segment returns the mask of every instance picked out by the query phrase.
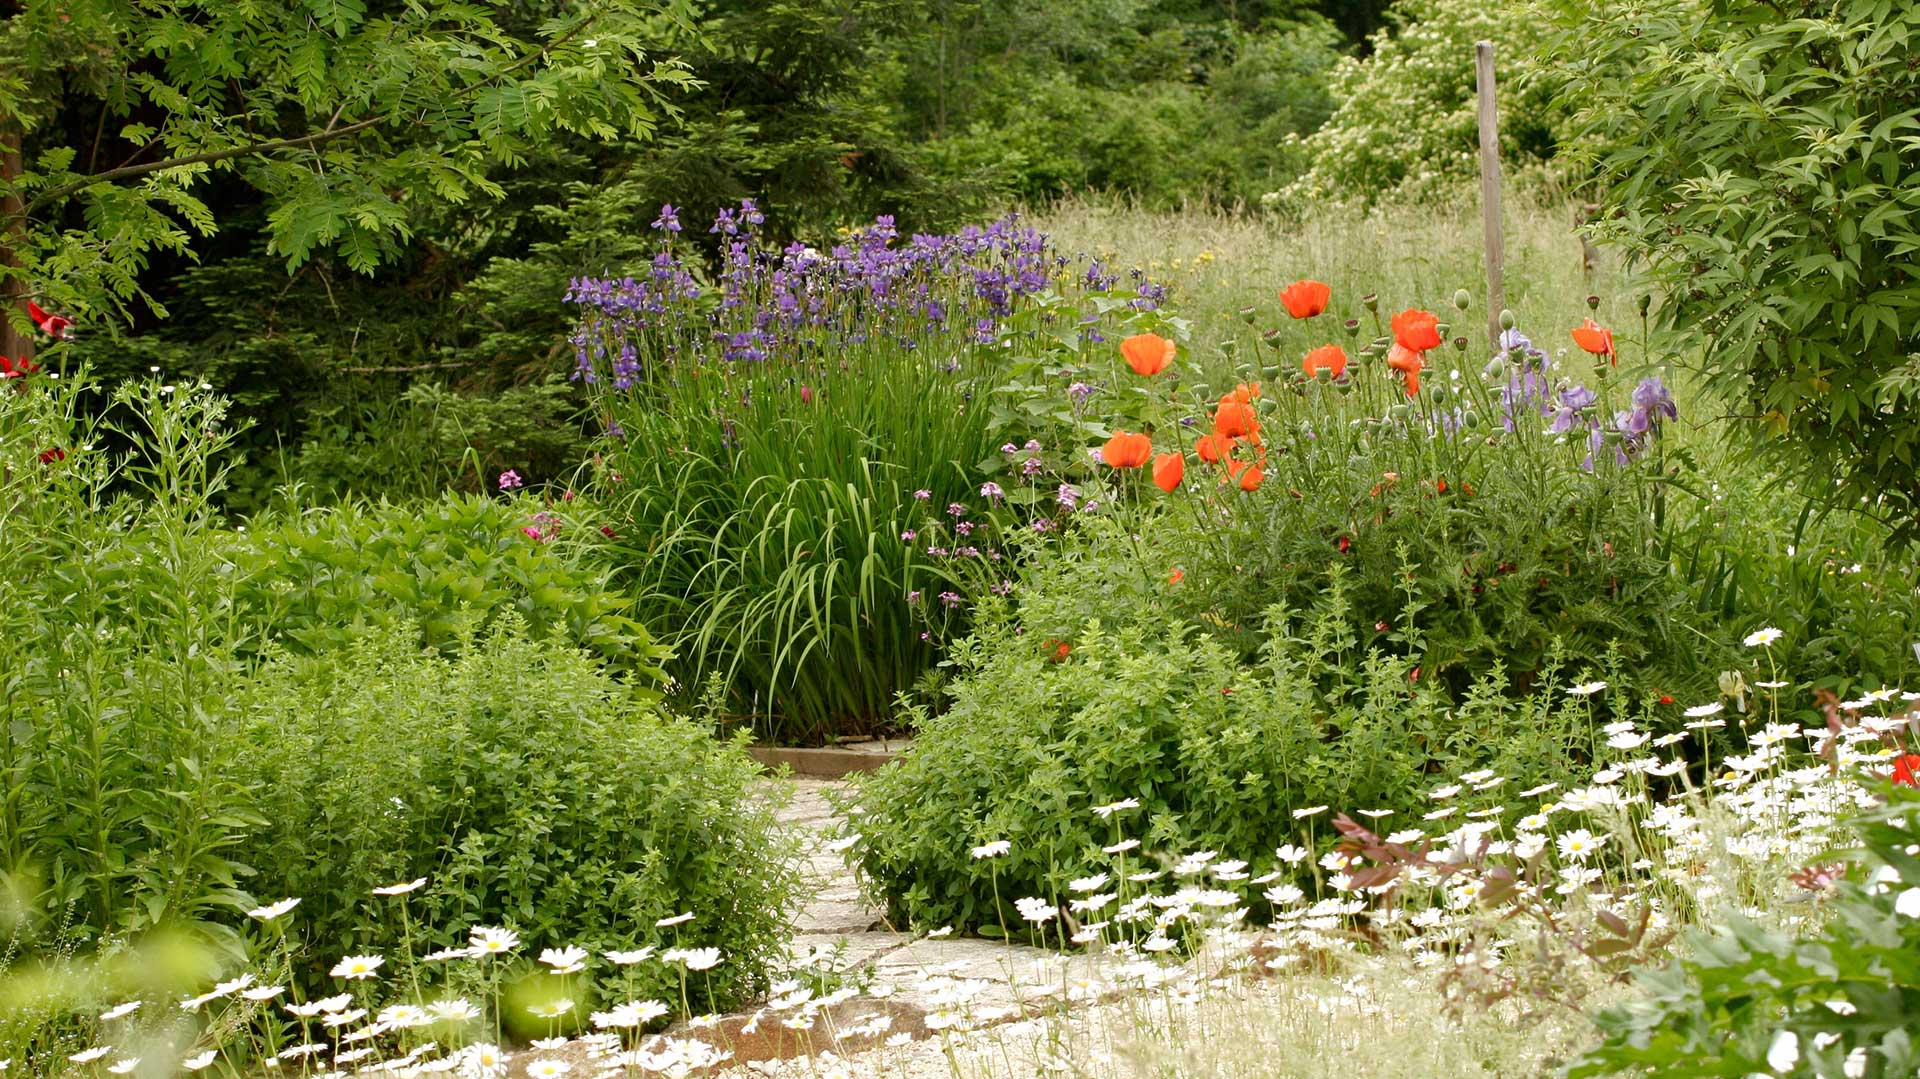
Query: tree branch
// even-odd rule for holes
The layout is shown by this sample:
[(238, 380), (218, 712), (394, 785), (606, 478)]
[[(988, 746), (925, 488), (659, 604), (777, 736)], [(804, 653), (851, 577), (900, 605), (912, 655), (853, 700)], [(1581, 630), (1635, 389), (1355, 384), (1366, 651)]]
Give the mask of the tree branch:
[[(339, 127), (334, 126), (341, 114), (337, 110), (325, 129), (294, 137), (254, 143), (138, 165), (128, 165), (85, 177), (39, 193), (19, 213), (29, 217), (35, 209), (97, 184), (133, 177), (171, 168), (210, 163), (300, 146), (312, 148), (321, 143), (376, 127), (395, 117), (392, 111)], [(459, 100), (500, 81), (547, 55), (551, 50), (583, 32), (596, 20), (600, 12), (593, 12), (571, 28), (488, 78), (472, 84), (449, 96), (448, 101)]]

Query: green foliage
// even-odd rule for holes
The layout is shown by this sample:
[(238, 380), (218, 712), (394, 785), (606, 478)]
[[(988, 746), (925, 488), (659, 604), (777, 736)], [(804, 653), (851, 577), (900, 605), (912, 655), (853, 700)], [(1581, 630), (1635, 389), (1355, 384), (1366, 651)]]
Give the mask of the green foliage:
[[(418, 629), (418, 640), (430, 649), (456, 652), (463, 637), (511, 612), (535, 638), (553, 637), (596, 654), (604, 664), (646, 683), (660, 683), (666, 651), (653, 643), (645, 628), (624, 613), (633, 601), (606, 591), (606, 571), (594, 549), (604, 538), (585, 518), (564, 519), (529, 502), (449, 495), (434, 501), (367, 507), (352, 504), (256, 518), (245, 535), (229, 545), (234, 570), (236, 615), (261, 629), (262, 639), (313, 656), (346, 646), (372, 627), (407, 625)], [(530, 526), (549, 539), (524, 534)]]
[[(1339, 57), (1337, 32), (1325, 21), (1309, 18), (1256, 33), (1233, 31), (1217, 36), (1172, 30), (1114, 45), (1119, 55), (1066, 68), (1056, 64), (1008, 65), (999, 57), (979, 59), (966, 88), (975, 98), (967, 111), (930, 125), (955, 128), (927, 142), (920, 151), (933, 174), (1010, 199), (1040, 201), (1091, 188), (1127, 194), (1150, 206), (1170, 206), (1196, 200), (1248, 203), (1292, 179), (1305, 163), (1292, 141), (1318, 127), (1334, 109), (1324, 78)], [(909, 65), (898, 74), (902, 81), (917, 79), (920, 69)], [(912, 102), (916, 87), (902, 85), (898, 92)]]
[[(330, 951), (392, 954), (404, 945), (397, 901), (371, 897), (370, 888), (426, 876), (434, 885), (408, 897), (412, 939), (423, 949), (463, 945), (472, 925), (508, 925), (532, 947), (579, 945), (590, 950), (677, 941), (721, 948), (727, 961), (691, 987), (698, 998), (719, 1009), (764, 986), (766, 968), (781, 955), (789, 881), (769, 801), (753, 788), (759, 769), (737, 744), (717, 743), (703, 728), (639, 705), (631, 686), (608, 676), (597, 662), (559, 642), (533, 640), (511, 616), (480, 636), (464, 635), (447, 658), (420, 652), (409, 626), (380, 628), (313, 659), (284, 657), (267, 664), (242, 696), (242, 774), (267, 825), (251, 833), (241, 851), (265, 888), (302, 898), (301, 920)], [(633, 997), (678, 998), (672, 966), (655, 963), (637, 969)], [(664, 932), (654, 922), (687, 911), (694, 920)], [(302, 971), (314, 983), (325, 970)]]
[(1580, 106), (1582, 161), (1595, 168), (1603, 212), (1597, 234), (1631, 245), (1664, 297), (1659, 319), (1706, 341), (1705, 369), (1716, 386), (1758, 422), (1754, 432), (1783, 436), (1814, 489), (1895, 523), (1902, 538), (1913, 539), (1920, 506), (1920, 424), (1914, 423), (1920, 347), (1920, 293), (1911, 268), (1920, 244), (1920, 175), (1913, 146), (1920, 127), (1920, 73), (1911, 62), (1920, 27), (1920, 9), (1890, 0), (1699, 1), (1675, 5), (1579, 7), (1569, 14), (1568, 96)]
[(1553, 103), (1559, 76), (1540, 59), (1550, 28), (1529, 0), (1489, 4), (1466, 0), (1399, 0), (1388, 12), (1393, 27), (1373, 34), (1371, 55), (1343, 60), (1332, 72), (1330, 92), (1338, 107), (1326, 124), (1301, 140), (1300, 149), (1312, 163), (1306, 174), (1268, 198), (1267, 204), (1287, 211), (1326, 198), (1370, 203), (1393, 199), (1419, 200), (1450, 195), (1479, 175), (1474, 44), (1483, 39), (1495, 43), (1502, 162), (1509, 175), (1539, 174), (1556, 152), (1565, 123), (1565, 110)]
[[(1258, 662), (1244, 666), (1238, 652), (1148, 605), (1129, 612), (1123, 576), (1110, 559), (1100, 567), (1117, 586), (1112, 619), (1077, 626), (1064, 661), (1037, 629), (998, 619), (950, 651), (952, 704), (943, 715), (918, 714), (914, 749), (905, 760), (862, 781), (854, 798), (862, 808), (855, 856), (897, 917), (915, 926), (972, 929), (1019, 925), (1011, 900), (1028, 895), (1065, 901), (1068, 881), (1109, 862), (1099, 848), (1128, 837), (1141, 840), (1150, 857), (1207, 849), (1249, 859), (1254, 875), (1278, 867), (1272, 849), (1304, 834), (1292, 811), (1330, 805), (1411, 811), (1425, 808), (1424, 790), (1434, 777), (1486, 766), (1520, 784), (1570, 776), (1579, 751), (1592, 749), (1586, 714), (1566, 697), (1555, 707), (1542, 695), (1515, 706), (1497, 672), (1457, 706), (1425, 682), (1410, 682), (1411, 662), (1355, 645), (1337, 613), (1321, 615), (1296, 637), (1283, 611), (1274, 611)], [(1091, 809), (1135, 797), (1142, 807), (1109, 821)], [(1012, 845), (1004, 857), (974, 858), (969, 850), (1003, 839)], [(1319, 688), (1335, 670), (1343, 676), (1332, 693)]]
[[(78, 417), (85, 384), (34, 377), (0, 388), (0, 549), (9, 552), (0, 581), (0, 631), (11, 657), (0, 673), (0, 882), (8, 899), (0, 911), (0, 932), (32, 951), (70, 935), (69, 948), (164, 924), (195, 926), (219, 938), (217, 923), (247, 906), (235, 845), (259, 819), (235, 770), (237, 745), (219, 736), (243, 666), (232, 645), (243, 634), (211, 501), (225, 480), (218, 454), (228, 438), (222, 402), (202, 394), (165, 392), (157, 383), (127, 384), (112, 396), (112, 422), (97, 425)], [(92, 448), (111, 436), (129, 449), (123, 457)]]
[(25, 217), (0, 226), (0, 283), (44, 295), (77, 312), (124, 312), (137, 297), (158, 308), (140, 278), (156, 254), (190, 257), (196, 241), (218, 231), (218, 216), (203, 196), (214, 175), (234, 175), (265, 196), (268, 250), (293, 270), (327, 250), (361, 274), (395, 258), (414, 234), (417, 207), (500, 195), (491, 168), (519, 163), (560, 134), (597, 140), (647, 138), (668, 106), (662, 93), (692, 81), (682, 64), (656, 61), (649, 52), (659, 20), (684, 13), (675, 6), (612, 0), (519, 26), (510, 14), (442, 1), (376, 9), (334, 0), (292, 18), (284, 5), (225, 5), (216, 10), (185, 0), (140, 5), (117, 0), (81, 6), (34, 0), (0, 24), (0, 128), (25, 134), (23, 172), (0, 176), (0, 198), (22, 198)]
[(1823, 897), (1819, 929), (1802, 935), (1771, 930), (1735, 914), (1724, 927), (1692, 933), (1687, 957), (1636, 977), (1640, 996), (1595, 1017), (1606, 1040), (1571, 1067), (1573, 1077), (1609, 1075), (1628, 1070), (1654, 1077), (1743, 1077), (1758, 1073), (1788, 1076), (1906, 1076), (1920, 1066), (1920, 1048), (1914, 1044), (1913, 1016), (1920, 1013), (1920, 886), (1920, 859), (1914, 855), (1920, 792), (1891, 786), (1889, 803), (1856, 822), (1867, 865), (1878, 868), (1865, 880), (1841, 881), (1836, 896)]

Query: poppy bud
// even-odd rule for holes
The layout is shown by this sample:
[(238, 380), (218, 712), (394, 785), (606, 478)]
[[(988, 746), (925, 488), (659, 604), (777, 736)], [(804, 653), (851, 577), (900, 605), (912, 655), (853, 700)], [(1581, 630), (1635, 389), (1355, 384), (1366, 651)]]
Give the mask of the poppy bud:
[(1590, 310), (1597, 310), (1600, 304), (1601, 300), (1597, 295), (1589, 295), (1586, 299), (1586, 303)]
[(1644, 318), (1650, 310), (1651, 296), (1647, 294), (1643, 294), (1638, 298), (1636, 306), (1639, 314)]
[(1490, 380), (1499, 379), (1505, 372), (1505, 364), (1500, 358), (1494, 358), (1487, 363), (1483, 369), (1483, 378)]
[(1470, 295), (1466, 289), (1457, 289), (1453, 299), (1454, 304), (1459, 310), (1464, 311), (1470, 307), (1471, 299)]
[(1249, 306), (1239, 309), (1238, 314), (1242, 321), (1250, 326), (1255, 322), (1257, 315), (1257, 307)]
[(804, 385), (800, 389), (799, 396), (803, 404), (810, 404), (813, 397), (812, 389), (808, 386)]
[(1357, 336), (1360, 328), (1360, 321), (1357, 319), (1347, 319), (1344, 324), (1344, 328), (1350, 337)]
[(1499, 314), (1499, 324), (1503, 330), (1512, 330), (1517, 323), (1514, 313), (1509, 309), (1503, 309)]
[(1469, 429), (1477, 429), (1480, 425), (1481, 419), (1477, 411), (1469, 409), (1464, 412), (1462, 419), (1463, 425)]
[(1436, 385), (1431, 390), (1429, 395), (1432, 402), (1436, 405), (1444, 405), (1448, 398), (1448, 389), (1443, 385)]

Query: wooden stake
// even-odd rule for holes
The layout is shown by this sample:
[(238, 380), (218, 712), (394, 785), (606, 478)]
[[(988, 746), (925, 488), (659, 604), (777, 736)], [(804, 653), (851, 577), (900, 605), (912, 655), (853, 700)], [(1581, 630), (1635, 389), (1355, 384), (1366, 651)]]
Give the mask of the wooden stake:
[(1503, 276), (1503, 234), (1501, 201), (1502, 187), (1498, 145), (1498, 125), (1493, 47), (1490, 41), (1479, 41), (1475, 46), (1481, 191), (1486, 255), (1488, 324), (1492, 347), (1497, 351), (1501, 332), (1500, 313), (1505, 307)]

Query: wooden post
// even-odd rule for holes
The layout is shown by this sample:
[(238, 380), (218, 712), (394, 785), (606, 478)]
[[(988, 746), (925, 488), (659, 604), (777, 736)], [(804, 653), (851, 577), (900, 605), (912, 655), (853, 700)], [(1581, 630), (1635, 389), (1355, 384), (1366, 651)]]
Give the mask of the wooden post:
[(1501, 202), (1502, 188), (1498, 144), (1498, 125), (1493, 47), (1490, 41), (1479, 41), (1475, 47), (1481, 189), (1486, 256), (1488, 325), (1492, 347), (1497, 351), (1501, 332), (1500, 313), (1505, 307), (1503, 275), (1503, 232)]

